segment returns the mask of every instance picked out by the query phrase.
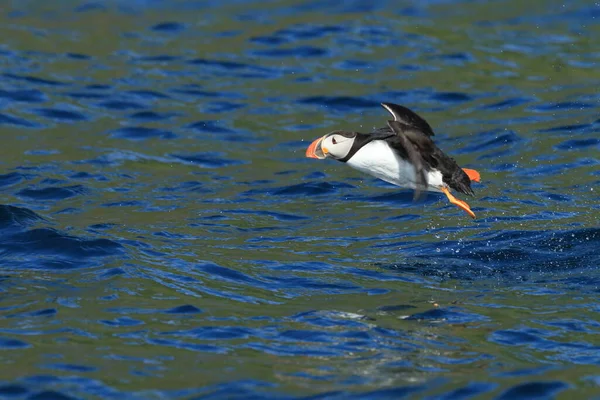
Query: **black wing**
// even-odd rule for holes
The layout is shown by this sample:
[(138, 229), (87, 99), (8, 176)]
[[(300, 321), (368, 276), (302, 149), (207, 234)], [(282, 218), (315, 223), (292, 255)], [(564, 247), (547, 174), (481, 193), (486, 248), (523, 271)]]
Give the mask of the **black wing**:
[(426, 172), (432, 169), (436, 169), (440, 171), (442, 175), (443, 182), (453, 189), (464, 194), (470, 195), (474, 195), (469, 177), (456, 162), (455, 160), (447, 155), (436, 146), (430, 137), (423, 132), (408, 125), (395, 121), (388, 121), (388, 126), (396, 135), (386, 140), (401, 156), (408, 158), (415, 168), (416, 180), (417, 187), (415, 193), (415, 200), (420, 196), (420, 188), (426, 188), (428, 184)]
[(392, 131), (397, 135), (387, 142), (395, 149), (406, 155), (415, 168), (416, 180), (416, 185), (414, 197), (415, 200), (419, 198), (421, 193), (421, 188), (427, 188), (428, 184), (425, 166), (426, 161), (423, 157), (423, 154), (427, 154), (433, 150), (435, 146), (429, 137), (419, 131), (414, 129), (410, 126), (402, 123), (397, 121), (388, 121), (388, 125)]
[(425, 135), (429, 137), (434, 136), (434, 133), (431, 127), (427, 121), (411, 110), (403, 106), (392, 103), (381, 103), (382, 106), (391, 113), (395, 120), (407, 126), (415, 129), (422, 132)]

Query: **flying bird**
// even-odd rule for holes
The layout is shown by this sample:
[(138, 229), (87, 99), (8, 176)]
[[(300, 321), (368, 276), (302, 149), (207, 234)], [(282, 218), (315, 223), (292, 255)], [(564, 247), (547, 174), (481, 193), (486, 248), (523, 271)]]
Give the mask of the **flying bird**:
[(346, 164), (355, 169), (400, 187), (414, 189), (416, 200), (423, 191), (440, 192), (446, 195), (450, 203), (457, 206), (475, 218), (475, 214), (467, 203), (453, 196), (450, 190), (473, 196), (471, 181), (480, 182), (480, 174), (476, 170), (459, 167), (455, 160), (447, 155), (435, 145), (432, 139), (434, 133), (427, 121), (411, 110), (403, 106), (391, 103), (380, 103), (391, 114), (394, 120), (388, 120), (386, 127), (380, 128), (370, 133), (364, 133), (345, 131), (334, 131), (314, 140), (306, 150), (306, 157), (319, 159), (332, 158)]

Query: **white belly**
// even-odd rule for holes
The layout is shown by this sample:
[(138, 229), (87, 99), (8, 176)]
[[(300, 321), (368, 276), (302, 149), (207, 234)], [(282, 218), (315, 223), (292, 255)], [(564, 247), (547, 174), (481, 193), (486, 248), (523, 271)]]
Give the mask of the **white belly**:
[[(400, 187), (416, 189), (416, 176), (414, 167), (408, 162), (399, 157), (384, 141), (376, 140), (365, 145), (352, 156), (347, 162), (348, 165), (360, 171)], [(442, 174), (438, 171), (431, 171), (426, 174), (428, 187), (421, 187), (418, 189), (440, 192), (444, 184), (442, 180)]]

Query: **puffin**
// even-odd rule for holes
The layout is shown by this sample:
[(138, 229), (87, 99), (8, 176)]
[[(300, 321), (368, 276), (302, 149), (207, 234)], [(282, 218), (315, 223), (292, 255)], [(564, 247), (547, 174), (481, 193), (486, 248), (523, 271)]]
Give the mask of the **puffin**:
[(445, 194), (451, 204), (455, 205), (475, 219), (475, 214), (466, 202), (453, 196), (451, 190), (470, 196), (475, 196), (470, 182), (480, 182), (480, 175), (478, 171), (460, 167), (455, 160), (438, 148), (432, 139), (434, 133), (428, 122), (409, 108), (391, 103), (380, 103), (392, 116), (393, 120), (387, 120), (387, 126), (368, 133), (338, 130), (328, 133), (312, 142), (306, 150), (306, 157), (317, 159), (332, 158), (362, 172), (397, 186), (414, 190), (414, 200), (418, 199), (423, 192), (436, 192)]

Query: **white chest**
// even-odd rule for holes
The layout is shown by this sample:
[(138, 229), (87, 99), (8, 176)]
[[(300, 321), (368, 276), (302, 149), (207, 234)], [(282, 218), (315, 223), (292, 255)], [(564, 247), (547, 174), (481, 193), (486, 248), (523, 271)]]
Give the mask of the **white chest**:
[[(414, 167), (407, 161), (398, 156), (384, 141), (376, 140), (365, 145), (352, 156), (347, 162), (349, 166), (360, 171), (400, 187), (411, 188), (416, 188), (416, 176)], [(439, 191), (443, 185), (441, 172), (437, 171), (431, 171), (426, 174), (429, 186), (420, 190), (426, 190)]]

